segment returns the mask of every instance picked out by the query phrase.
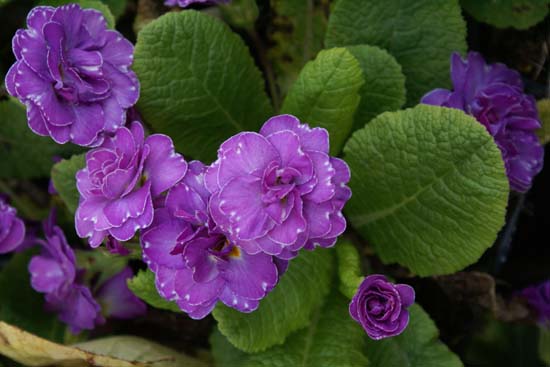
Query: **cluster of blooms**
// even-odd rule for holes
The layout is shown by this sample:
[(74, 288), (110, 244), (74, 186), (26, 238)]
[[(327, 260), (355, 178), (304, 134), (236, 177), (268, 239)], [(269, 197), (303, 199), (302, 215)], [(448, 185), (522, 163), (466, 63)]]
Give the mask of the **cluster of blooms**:
[(533, 286), (528, 287), (520, 291), (519, 295), (525, 298), (528, 304), (531, 308), (536, 314), (538, 319), (538, 323), (543, 326), (550, 327), (550, 279), (540, 284)]
[(165, 0), (164, 5), (172, 7), (178, 6), (182, 8), (185, 8), (191, 6), (189, 5), (198, 4), (208, 4), (212, 3), (216, 4), (223, 3), (227, 3), (231, 0)]
[(233, 136), (220, 146), (217, 160), (209, 166), (197, 161), (187, 162), (175, 150), (170, 138), (160, 133), (145, 137), (141, 124), (136, 120), (128, 127), (120, 127), (112, 137), (105, 137), (102, 145), (89, 151), (86, 157), (86, 167), (77, 173), (77, 186), (80, 193), (80, 203), (75, 216), (77, 232), (81, 237), (88, 237), (91, 246), (97, 247), (107, 238), (126, 242), (140, 230), (144, 260), (156, 275), (157, 288), (163, 297), (174, 301), (193, 318), (204, 318), (219, 301), (242, 312), (251, 312), (257, 308), (261, 299), (274, 288), (291, 259), (303, 248), (311, 250), (316, 246), (331, 247), (347, 225), (341, 212), (352, 191), (346, 186), (351, 175), (343, 160), (329, 156), (328, 132), (321, 128), (310, 128), (291, 115), (280, 115), (267, 120), (259, 133), (245, 132)]
[(366, 277), (360, 285), (349, 306), (350, 315), (363, 327), (369, 337), (375, 340), (391, 337), (401, 334), (407, 326), (409, 321), (409, 315), (408, 308), (414, 303), (415, 295), (414, 289), (408, 285), (404, 284), (394, 284), (388, 281), (384, 275), (375, 274)]
[(7, 203), (5, 198), (0, 194), (0, 254), (8, 253), (13, 251), (19, 247), (23, 242), (25, 238), (25, 227), (24, 223), (17, 215), (17, 211)]
[(525, 192), (531, 187), (534, 176), (542, 169), (544, 152), (534, 131), (541, 126), (538, 116), (535, 100), (532, 96), (524, 94), (520, 74), (500, 63), (487, 65), (481, 55), (475, 52), (470, 52), (465, 60), (461, 59), (460, 54), (454, 53), (451, 58), (451, 74), (454, 90), (436, 89), (428, 93), (422, 98), (421, 103), (459, 109), (473, 116), (482, 124), (493, 137), (502, 154), (511, 189), (520, 192)]

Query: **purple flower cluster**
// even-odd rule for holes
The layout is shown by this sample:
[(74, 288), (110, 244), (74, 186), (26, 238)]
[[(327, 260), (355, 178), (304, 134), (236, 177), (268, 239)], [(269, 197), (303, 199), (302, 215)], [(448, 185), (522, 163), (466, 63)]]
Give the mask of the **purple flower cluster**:
[(106, 137), (102, 145), (89, 151), (86, 157), (86, 167), (77, 173), (77, 184), (80, 195), (80, 203), (75, 216), (77, 232), (81, 237), (88, 237), (91, 247), (97, 247), (106, 239), (111, 251), (121, 253), (123, 249), (118, 241), (128, 241), (140, 229), (144, 260), (156, 275), (157, 288), (162, 296), (175, 302), (193, 318), (205, 318), (219, 301), (244, 313), (257, 309), (260, 300), (273, 289), (292, 258), (303, 248), (311, 250), (316, 246), (330, 247), (345, 229), (346, 223), (341, 211), (352, 193), (346, 185), (350, 178), (349, 168), (342, 160), (329, 156), (328, 132), (320, 128), (310, 128), (291, 115), (281, 115), (266, 122), (259, 133), (243, 132), (229, 139), (220, 146), (217, 160), (209, 167), (196, 160), (188, 164), (174, 149), (172, 142), (167, 136), (157, 134), (146, 137), (139, 122), (119, 128), (113, 137)]
[(451, 58), (451, 74), (454, 90), (437, 89), (430, 92), (422, 98), (421, 103), (459, 109), (473, 116), (482, 124), (493, 137), (502, 154), (511, 188), (519, 192), (525, 192), (531, 187), (534, 176), (543, 168), (543, 150), (535, 133), (540, 126), (535, 100), (532, 96), (524, 94), (522, 81), (519, 74), (502, 64), (486, 64), (482, 56), (475, 52), (469, 52), (466, 60), (462, 59), (458, 53), (454, 53)]
[(349, 306), (349, 311), (353, 319), (360, 323), (370, 338), (377, 340), (398, 335), (404, 331), (408, 324), (409, 320), (409, 311), (406, 309), (414, 303), (415, 295), (414, 289), (408, 285), (402, 284), (394, 284), (388, 281), (385, 276), (378, 274), (367, 276), (360, 285)]
[(17, 211), (7, 203), (2, 195), (0, 195), (0, 254), (11, 252), (18, 248), (23, 242), (25, 238), (25, 227), (24, 223), (17, 215)]
[(172, 7), (178, 6), (182, 8), (185, 8), (190, 6), (194, 4), (220, 4), (227, 3), (231, 0), (165, 0), (164, 5)]
[[(126, 280), (132, 276), (131, 270), (127, 268), (104, 282), (96, 293), (92, 294), (91, 289), (83, 283), (84, 271), (77, 269), (74, 251), (69, 245), (61, 228), (55, 225), (55, 215), (53, 211), (49, 218), (43, 225), (45, 240), (37, 240), (42, 249), (41, 254), (33, 257), (29, 264), (29, 271), (31, 275), (31, 285), (37, 291), (45, 294), (46, 305), (47, 309), (58, 314), (61, 321), (69, 325), (73, 333), (77, 333), (83, 329), (91, 329), (104, 322), (104, 317), (125, 318), (132, 318), (144, 314), (146, 310), (145, 304), (136, 297), (127, 287)], [(99, 303), (105, 305), (103, 313)]]
[(528, 304), (531, 308), (536, 314), (538, 319), (539, 324), (546, 326), (550, 326), (550, 279), (540, 284), (533, 286), (528, 287), (522, 290), (519, 295), (525, 298)]
[(101, 144), (105, 133), (112, 133), (125, 123), (126, 110), (137, 102), (139, 95), (139, 82), (134, 72), (130, 70), (133, 59), (133, 45), (116, 31), (107, 29), (105, 17), (98, 11), (90, 9), (82, 9), (74, 3), (56, 8), (41, 6), (34, 8), (27, 17), (27, 29), (19, 29), (12, 41), (13, 51), (17, 60), (6, 76), (5, 84), (8, 92), (26, 105), (29, 127), (37, 134), (50, 137), (59, 144), (70, 142), (84, 146), (96, 146)]

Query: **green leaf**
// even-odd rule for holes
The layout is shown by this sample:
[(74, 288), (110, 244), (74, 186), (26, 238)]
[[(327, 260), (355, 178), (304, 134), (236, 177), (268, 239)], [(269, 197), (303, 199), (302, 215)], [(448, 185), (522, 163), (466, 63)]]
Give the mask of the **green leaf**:
[(25, 107), (15, 100), (12, 99), (4, 101), (0, 101), (0, 178), (28, 178), (47, 177), (53, 164), (53, 156), (66, 156), (80, 149), (72, 145), (58, 145), (51, 138), (39, 136), (33, 133), (27, 125), (27, 121)]
[(348, 301), (341, 295), (334, 291), (328, 298), (324, 307), (316, 312), (313, 319), (308, 327), (291, 335), (283, 345), (274, 347), (261, 353), (247, 355), (231, 347), (227, 341), (219, 334), (214, 334), (211, 340), (213, 347), (213, 354), (218, 367), (230, 367), (234, 366), (251, 367), (284, 367), (291, 366), (314, 367), (363, 367), (370, 366), (364, 354), (365, 346), (365, 333), (358, 324), (349, 317), (348, 308)]
[(410, 313), (410, 321), (408, 326), (402, 334), (396, 337), (377, 341), (369, 339), (367, 342), (366, 354), (370, 362), (370, 367), (444, 367), (462, 367), (463, 365), (459, 358), (449, 350), (447, 346), (438, 339), (439, 333), (434, 323), (423, 309), (419, 305), (415, 304), (409, 309)]
[(126, 9), (127, 4), (127, 0), (100, 0), (104, 3), (109, 6), (109, 8), (115, 18), (119, 18), (122, 14), (123, 15)]
[(537, 107), (541, 123), (541, 128), (537, 130), (537, 134), (542, 145), (547, 144), (550, 140), (550, 99), (543, 99), (538, 101), (537, 102)]
[(341, 241), (335, 246), (338, 260), (338, 272), (340, 283), (339, 289), (341, 293), (350, 299), (354, 296), (360, 284), (364, 278), (361, 271), (360, 264), (360, 258), (356, 248), (349, 242)]
[(359, 90), (364, 82), (361, 69), (357, 60), (350, 52), (343, 48), (334, 49), (321, 51), (315, 60), (306, 64), (295, 83), (290, 90), (283, 104), (282, 112), (297, 116), (301, 121), (313, 126), (320, 126), (329, 130), (331, 146), (331, 154), (336, 155), (341, 149), (352, 128), (354, 114), (360, 101)]
[(308, 325), (314, 310), (320, 306), (329, 291), (333, 272), (333, 260), (331, 250), (317, 249), (311, 252), (303, 251), (296, 259), (292, 260), (287, 271), (282, 277), (276, 288), (261, 302), (258, 310), (248, 314), (240, 312), (222, 305), (215, 308), (213, 314), (218, 323), (219, 330), (238, 348), (247, 352), (256, 352), (264, 350), (274, 345), (283, 343), (289, 334)]
[(406, 101), (405, 78), (402, 72), (401, 67), (393, 57), (386, 51), (375, 46), (361, 45), (346, 47), (357, 59), (363, 72), (365, 82), (360, 91), (361, 100), (354, 118), (353, 131), (361, 128), (376, 116), (383, 112), (397, 110), (401, 108)]
[(131, 336), (112, 336), (74, 345), (74, 347), (99, 355), (103, 355), (112, 357), (127, 361), (137, 361), (153, 367), (206, 367), (207, 364), (197, 359), (185, 355), (159, 344), (142, 338)]
[(77, 3), (83, 8), (88, 8), (97, 10), (103, 13), (109, 28), (115, 28), (115, 19), (111, 10), (107, 5), (98, 0), (43, 0), (39, 2), (39, 5), (47, 5), (55, 7), (72, 3)]
[(231, 25), (235, 27), (250, 30), (254, 29), (254, 25), (259, 15), (259, 10), (255, 0), (233, 0), (228, 4), (220, 4), (218, 7), (224, 20)]
[(75, 252), (78, 268), (85, 269), (85, 280), (94, 281), (96, 287), (100, 287), (105, 281), (122, 271), (128, 265), (128, 258), (125, 256), (114, 255), (109, 253), (105, 248), (99, 248), (92, 251), (75, 250)]
[(270, 0), (270, 8), (273, 12), (272, 20), (268, 27), (269, 42), (273, 45), (267, 52), (267, 57), (273, 67), (279, 89), (282, 96), (286, 95), (289, 89), (295, 81), (300, 71), (306, 63), (315, 57), (319, 51), (323, 49), (323, 42), (327, 25), (328, 0), (316, 1)]
[(31, 258), (36, 253), (33, 251), (25, 251), (27, 252), (15, 254), (7, 265), (0, 271), (0, 320), (18, 326), (47, 339), (58, 341), (62, 340), (65, 329), (64, 325), (59, 322), (55, 313), (48, 313), (44, 311), (44, 304), (43, 295), (35, 291), (30, 284), (30, 275), (28, 271), (28, 265)]
[(377, 117), (363, 129), (357, 131), (348, 142), (344, 150), (352, 175), (350, 186), (354, 194), (347, 206), (347, 214), (352, 224), (376, 249), (378, 254), (384, 263), (398, 262), (422, 276), (455, 272), (475, 262), (493, 243), (499, 230), (503, 226), (509, 188), (500, 151), (484, 127), (473, 118), (458, 110), (424, 105), (420, 105), (415, 108), (397, 112), (387, 112)]
[(141, 271), (133, 278), (128, 281), (128, 288), (138, 297), (150, 305), (156, 308), (177, 312), (181, 312), (180, 308), (178, 307), (176, 303), (166, 300), (160, 296), (155, 285), (155, 275), (149, 270), (145, 271)]
[(67, 206), (71, 213), (75, 212), (79, 202), (79, 193), (76, 186), (76, 176), (77, 171), (85, 167), (85, 154), (73, 155), (69, 160), (63, 160), (54, 165), (51, 172), (51, 177), (55, 188)]
[(329, 47), (363, 44), (378, 46), (389, 51), (401, 66), (406, 77), (407, 105), (415, 105), (425, 93), (435, 88), (445, 88), (450, 86), (449, 69), (449, 58), (453, 51), (466, 52), (466, 28), (457, 0), (389, 0), (385, 1), (373, 0), (340, 0), (336, 4), (330, 18), (327, 31), (326, 44)]
[(151, 22), (139, 32), (135, 52), (134, 68), (141, 82), (141, 94), (138, 107), (144, 119), (158, 132), (166, 133), (172, 137), (178, 151), (204, 161), (212, 161), (221, 142), (242, 130), (256, 131), (272, 113), (261, 76), (243, 41), (222, 22), (198, 11), (187, 10), (180, 12), (167, 14)]
[(546, 0), (493, 0), (489, 1), (471, 0), (461, 0), (461, 4), (464, 9), (473, 16), (476, 20), (490, 24), (498, 28), (502, 28), (513, 27), (519, 29), (527, 29), (542, 21), (548, 15), (549, 9), (550, 1)]
[(550, 330), (544, 327), (540, 327), (539, 330), (538, 348), (539, 354), (539, 358), (544, 362), (546, 366), (550, 366)]

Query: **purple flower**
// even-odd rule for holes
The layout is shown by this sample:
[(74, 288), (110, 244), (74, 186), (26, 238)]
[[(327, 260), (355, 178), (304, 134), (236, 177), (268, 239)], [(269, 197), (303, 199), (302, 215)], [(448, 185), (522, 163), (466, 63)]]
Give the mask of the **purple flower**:
[(107, 280), (98, 290), (95, 295), (102, 307), (103, 314), (107, 317), (122, 319), (131, 319), (145, 314), (147, 309), (146, 305), (130, 291), (127, 285), (127, 280), (133, 277), (133, 273), (128, 266), (120, 272)]
[(404, 284), (394, 284), (388, 281), (384, 275), (371, 275), (366, 277), (360, 285), (349, 306), (350, 315), (362, 326), (370, 338), (377, 340), (398, 335), (407, 327), (409, 320), (409, 311), (406, 309), (414, 303), (415, 293), (413, 288)]
[(86, 167), (76, 173), (77, 185), (80, 195), (80, 203), (75, 215), (75, 222), (78, 235), (83, 238), (88, 236), (91, 247), (98, 247), (108, 234), (118, 241), (126, 241), (132, 238), (137, 230), (147, 228), (153, 221), (153, 200), (176, 183), (185, 175), (187, 164), (181, 155), (175, 153), (172, 141), (167, 135), (155, 134), (144, 139), (144, 130), (140, 123), (134, 122), (128, 127), (119, 128), (113, 137), (107, 137), (101, 146), (86, 153)]
[(63, 232), (55, 223), (55, 215), (53, 211), (48, 220), (44, 222), (44, 232), (47, 240), (37, 240), (42, 246), (42, 253), (32, 258), (29, 264), (29, 271), (31, 275), (31, 285), (37, 291), (45, 294), (46, 308), (51, 311), (58, 313), (60, 320), (69, 325), (73, 333), (77, 333), (84, 329), (92, 329), (97, 325), (105, 322), (100, 312), (100, 307), (93, 297), (89, 288), (80, 283), (81, 274), (77, 271), (74, 252), (69, 245)]
[(436, 89), (428, 93), (422, 98), (421, 103), (459, 109), (473, 116), (483, 125), (493, 137), (502, 154), (511, 188), (516, 191), (525, 192), (531, 187), (534, 176), (543, 168), (543, 150), (535, 133), (540, 126), (535, 100), (532, 96), (523, 93), (523, 85), (520, 75), (515, 71), (499, 63), (487, 65), (480, 54), (471, 51), (464, 61), (457, 52), (451, 56), (451, 74), (454, 90)]
[(286, 262), (276, 263), (273, 257), (262, 253), (251, 255), (244, 252), (216, 229), (208, 213), (209, 194), (204, 185), (204, 174), (206, 167), (200, 162), (194, 161), (190, 163), (188, 172), (181, 182), (172, 188), (166, 196), (164, 207), (157, 209), (153, 223), (141, 236), (144, 260), (156, 275), (156, 284), (160, 294), (165, 298), (176, 302), (182, 310), (188, 313), (192, 318), (199, 319), (209, 314), (218, 301), (242, 312), (250, 312), (256, 309), (260, 300), (278, 283), (279, 273), (278, 265), (284, 268)]
[(287, 259), (294, 257), (301, 248), (313, 249), (315, 245), (331, 247), (346, 228), (346, 222), (341, 212), (345, 203), (351, 196), (351, 191), (346, 185), (350, 177), (350, 170), (345, 162), (329, 155), (329, 133), (323, 128), (310, 128), (291, 115), (280, 115), (272, 118), (265, 123), (259, 133), (243, 132), (225, 141), (218, 151), (218, 159), (209, 168), (206, 175), (206, 185), (212, 196), (209, 209), (217, 226), (228, 235), (235, 244), (250, 254), (265, 253)]
[(184, 8), (194, 4), (220, 4), (227, 3), (231, 0), (165, 0), (164, 5), (172, 7), (177, 6)]
[(526, 299), (528, 304), (532, 310), (536, 312), (538, 318), (538, 322), (542, 325), (550, 325), (550, 280), (534, 286), (528, 287), (520, 291), (520, 295)]
[(0, 195), (0, 254), (11, 252), (18, 248), (23, 242), (25, 238), (25, 226), (23, 221), (17, 217), (17, 211), (6, 202), (2, 195)]
[(134, 72), (129, 69), (133, 61), (133, 45), (117, 31), (108, 29), (105, 19), (99, 11), (88, 9), (81, 9), (79, 5), (71, 4), (56, 8), (41, 6), (34, 8), (27, 17), (27, 29), (18, 30), (12, 41), (13, 51), (17, 60), (7, 73), (5, 82), (8, 92), (27, 106), (28, 125), (37, 135), (50, 136), (58, 143), (63, 144), (69, 142), (84, 146), (96, 146), (102, 143), (104, 132), (112, 133), (125, 123), (125, 110), (135, 104), (139, 96), (139, 82)]

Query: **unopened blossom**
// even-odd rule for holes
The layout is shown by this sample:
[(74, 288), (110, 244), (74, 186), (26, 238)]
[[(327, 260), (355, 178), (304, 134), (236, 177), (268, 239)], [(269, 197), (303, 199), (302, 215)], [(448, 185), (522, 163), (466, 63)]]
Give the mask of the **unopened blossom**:
[(179, 6), (177, 7), (185, 8), (190, 6), (194, 4), (221, 4), (230, 2), (230, 0), (165, 0), (164, 5), (172, 7)]
[(16, 209), (9, 205), (6, 201), (4, 197), (0, 194), (0, 254), (8, 253), (15, 250), (22, 244), (25, 238), (25, 227), (24, 223), (17, 215)]
[(61, 228), (55, 225), (55, 215), (53, 211), (49, 218), (44, 223), (43, 227), (46, 240), (36, 240), (41, 246), (42, 250), (40, 255), (33, 256), (29, 264), (29, 271), (31, 275), (31, 285), (37, 291), (45, 294), (46, 307), (49, 311), (56, 312), (60, 320), (69, 325), (73, 333), (77, 333), (84, 329), (90, 330), (103, 323), (104, 319), (99, 305), (92, 295), (90, 288), (81, 283), (81, 275), (76, 266), (75, 253), (69, 245)]
[(313, 249), (316, 245), (330, 248), (335, 242), (337, 237), (344, 232), (347, 225), (341, 211), (352, 193), (346, 185), (350, 178), (350, 170), (345, 162), (329, 155), (329, 134), (324, 128), (312, 128), (290, 115), (280, 115), (272, 118), (265, 123), (259, 133), (247, 132), (240, 133), (225, 141), (218, 150), (218, 158), (209, 168), (206, 175), (206, 185), (212, 196), (209, 209), (216, 225), (238, 246), (249, 254), (265, 253), (287, 259), (294, 257), (301, 248)]
[(26, 105), (29, 127), (38, 135), (51, 136), (54, 141), (61, 144), (69, 142), (84, 146), (96, 146), (101, 144), (105, 133), (112, 133), (126, 122), (126, 110), (137, 102), (139, 95), (139, 81), (130, 67), (133, 61), (133, 45), (115, 30), (108, 29), (106, 21), (101, 12), (91, 9), (82, 9), (77, 3), (57, 7), (39, 6), (32, 9), (27, 18), (27, 29), (18, 29), (12, 41), (16, 62), (8, 71), (5, 82), (8, 92)]
[(204, 173), (206, 168), (202, 163), (195, 161), (190, 163), (188, 172), (181, 182), (168, 191), (163, 208), (156, 209), (153, 224), (143, 232), (141, 238), (144, 260), (155, 274), (157, 288), (163, 297), (176, 303), (193, 318), (200, 319), (208, 315), (219, 301), (242, 312), (251, 312), (257, 308), (261, 299), (275, 286), (279, 278), (278, 264), (284, 269), (284, 262), (276, 263), (272, 256), (262, 253), (251, 255), (243, 251), (224, 235), (218, 231), (208, 213), (209, 194), (204, 185)]
[(127, 285), (127, 281), (132, 278), (134, 274), (128, 266), (121, 271), (105, 281), (94, 294), (94, 295), (102, 307), (102, 314), (106, 317), (110, 317), (118, 319), (132, 319), (145, 314), (147, 310), (145, 303), (135, 296), (130, 290)]
[(350, 315), (363, 327), (369, 337), (376, 340), (395, 336), (400, 334), (407, 327), (409, 320), (409, 314), (408, 307), (414, 303), (415, 295), (414, 289), (408, 285), (402, 284), (394, 284), (388, 281), (384, 275), (375, 274), (366, 277), (360, 285), (349, 306)]
[(147, 228), (152, 222), (154, 213), (153, 200), (174, 185), (185, 175), (187, 164), (183, 157), (175, 152), (172, 140), (167, 135), (155, 134), (144, 138), (144, 130), (140, 122), (134, 122), (128, 127), (119, 128), (112, 137), (106, 137), (102, 145), (89, 151), (86, 155), (86, 167), (76, 173), (77, 185), (80, 196), (80, 202), (75, 215), (75, 224), (78, 235), (83, 238), (87, 237), (91, 247), (98, 247), (108, 235), (119, 241), (126, 241), (132, 238), (137, 230)]
[(538, 322), (542, 325), (550, 326), (550, 280), (539, 284), (525, 288), (519, 294), (526, 299), (527, 302), (531, 309), (535, 312), (537, 316)]
[(475, 52), (469, 52), (467, 58), (463, 60), (457, 52), (451, 56), (451, 74), (454, 90), (436, 89), (428, 93), (422, 98), (421, 103), (459, 109), (473, 116), (482, 124), (493, 137), (502, 154), (510, 186), (514, 191), (525, 192), (531, 187), (534, 176), (543, 168), (543, 150), (535, 132), (541, 126), (538, 115), (535, 100), (531, 95), (524, 94), (524, 87), (519, 73), (499, 63), (493, 64), (486, 64), (482, 56)]

